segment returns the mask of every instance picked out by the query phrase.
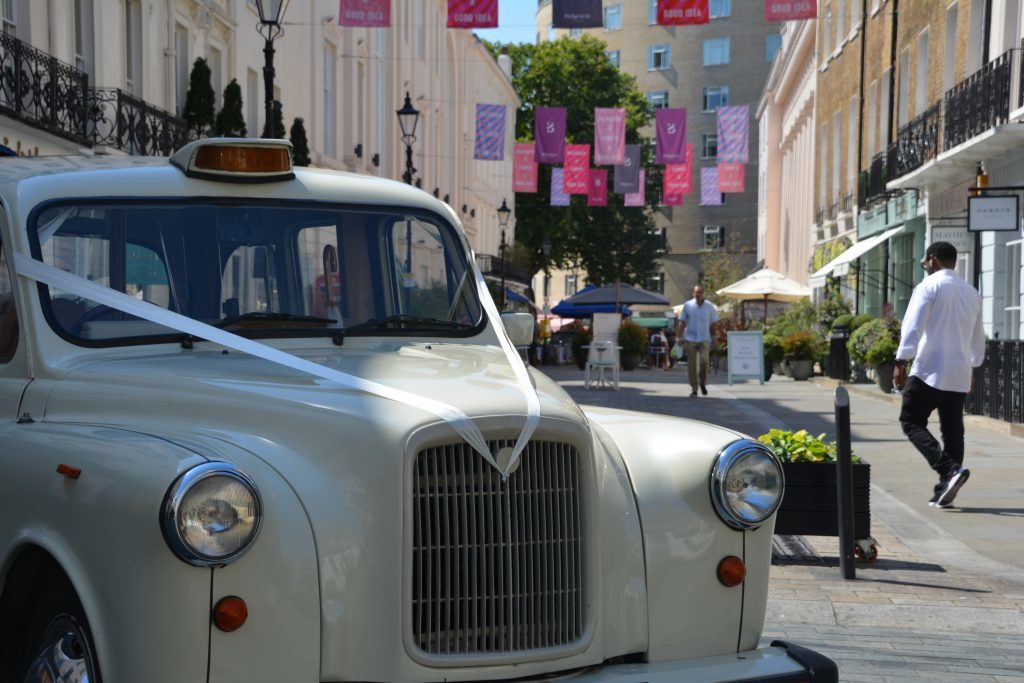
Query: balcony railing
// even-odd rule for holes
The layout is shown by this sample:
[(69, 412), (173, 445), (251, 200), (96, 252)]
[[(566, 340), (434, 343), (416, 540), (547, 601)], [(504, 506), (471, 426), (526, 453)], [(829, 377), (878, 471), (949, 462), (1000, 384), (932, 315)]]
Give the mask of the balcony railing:
[(145, 101), (119, 89), (107, 89), (95, 88), (89, 90), (87, 115), (88, 123), (88, 139), (94, 145), (110, 146), (132, 154), (143, 155), (168, 156), (190, 140), (188, 127), (184, 121)]
[(948, 150), (996, 126), (1007, 123), (1011, 109), (1012, 72), (1015, 66), (1019, 71), (1020, 49), (1012, 49), (993, 60), (946, 92), (944, 99), (945, 112), (943, 150)]
[(942, 103), (938, 102), (923, 113), (899, 129), (896, 140), (888, 149), (887, 167), (892, 170), (892, 177), (896, 178), (915, 170), (938, 155), (940, 148), (940, 133), (942, 129)]
[(815, 224), (821, 227), (824, 223), (825, 217), (825, 210), (819, 210), (815, 216)]
[(827, 220), (831, 221), (835, 221), (837, 219), (839, 211), (839, 204), (838, 200), (831, 203), (828, 207), (826, 216)]
[(841, 212), (846, 213), (852, 213), (856, 205), (854, 201), (854, 196), (851, 192), (843, 196), (841, 204)]
[[(499, 277), (502, 275), (502, 259), (498, 256), (483, 254), (478, 254), (476, 257), (477, 264), (482, 274), (486, 276)], [(531, 274), (522, 266), (512, 261), (504, 259), (504, 276), (506, 280), (526, 285), (529, 285), (531, 281)]]
[(967, 397), (966, 409), (969, 414), (982, 415), (1009, 422), (1018, 423), (1024, 422), (1024, 341), (1005, 341), (991, 340), (986, 343), (986, 356), (983, 365), (974, 371), (974, 389)]
[(884, 152), (872, 158), (870, 169), (861, 173), (859, 185), (859, 206), (868, 207), (876, 201), (886, 197), (886, 183), (888, 179), (887, 170), (887, 156)]
[(22, 122), (81, 144), (87, 144), (86, 129), (86, 94), (88, 90), (88, 76), (83, 72), (5, 33), (0, 33), (0, 112)]

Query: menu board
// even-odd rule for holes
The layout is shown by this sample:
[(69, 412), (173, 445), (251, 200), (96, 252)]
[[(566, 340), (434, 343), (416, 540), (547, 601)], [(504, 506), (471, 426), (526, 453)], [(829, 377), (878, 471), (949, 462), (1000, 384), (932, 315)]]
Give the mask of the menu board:
[(763, 335), (762, 331), (729, 331), (728, 336), (728, 381), (731, 385), (734, 379), (757, 379), (762, 385), (764, 380), (764, 366)]

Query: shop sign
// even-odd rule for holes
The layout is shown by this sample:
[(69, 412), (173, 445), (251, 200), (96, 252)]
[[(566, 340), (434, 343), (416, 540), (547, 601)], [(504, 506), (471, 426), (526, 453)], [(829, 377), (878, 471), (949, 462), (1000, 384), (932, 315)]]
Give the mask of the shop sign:
[(969, 197), (969, 217), (968, 228), (971, 232), (990, 231), (1020, 231), (1019, 201), (1016, 195), (1009, 196)]

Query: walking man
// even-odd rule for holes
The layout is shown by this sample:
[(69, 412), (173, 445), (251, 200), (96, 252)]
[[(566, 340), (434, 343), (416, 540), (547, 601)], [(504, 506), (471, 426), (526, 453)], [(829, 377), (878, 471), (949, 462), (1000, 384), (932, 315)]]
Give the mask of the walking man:
[[(939, 477), (929, 504), (934, 507), (949, 507), (971, 473), (964, 466), (964, 434), (963, 411), (966, 394), (972, 388), (973, 368), (981, 365), (984, 359), (984, 336), (981, 317), (982, 302), (978, 292), (955, 273), (957, 249), (949, 242), (935, 242), (928, 247), (922, 265), (929, 274), (914, 289), (904, 320), (894, 373), (894, 386), (902, 391), (901, 425), (910, 442), (919, 450)], [(943, 445), (941, 446), (927, 428), (928, 417), (937, 409)], [(908, 380), (906, 365), (911, 358), (913, 363)]]
[(684, 303), (679, 319), (676, 336), (677, 340), (681, 340), (687, 352), (688, 377), (691, 388), (691, 397), (697, 397), (698, 387), (703, 395), (707, 395), (706, 383), (710, 360), (710, 351), (711, 335), (720, 320), (715, 306), (705, 300), (703, 286), (695, 285), (692, 290), (693, 298)]

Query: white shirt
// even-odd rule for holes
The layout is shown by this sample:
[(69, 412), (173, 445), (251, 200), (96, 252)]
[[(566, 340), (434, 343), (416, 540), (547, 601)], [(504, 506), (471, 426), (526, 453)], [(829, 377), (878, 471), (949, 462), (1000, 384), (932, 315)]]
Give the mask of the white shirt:
[(984, 360), (985, 338), (982, 323), (982, 300), (976, 289), (962, 279), (952, 269), (942, 269), (928, 276), (915, 287), (902, 325), (901, 340), (896, 355), (897, 360), (915, 359), (910, 374), (939, 390), (965, 393), (970, 390), (972, 368), (980, 366)]
[(705, 300), (702, 305), (698, 305), (696, 299), (693, 298), (684, 303), (681, 315), (681, 320), (685, 325), (683, 336), (685, 342), (710, 342), (710, 325), (720, 320), (716, 308), (709, 301)]

